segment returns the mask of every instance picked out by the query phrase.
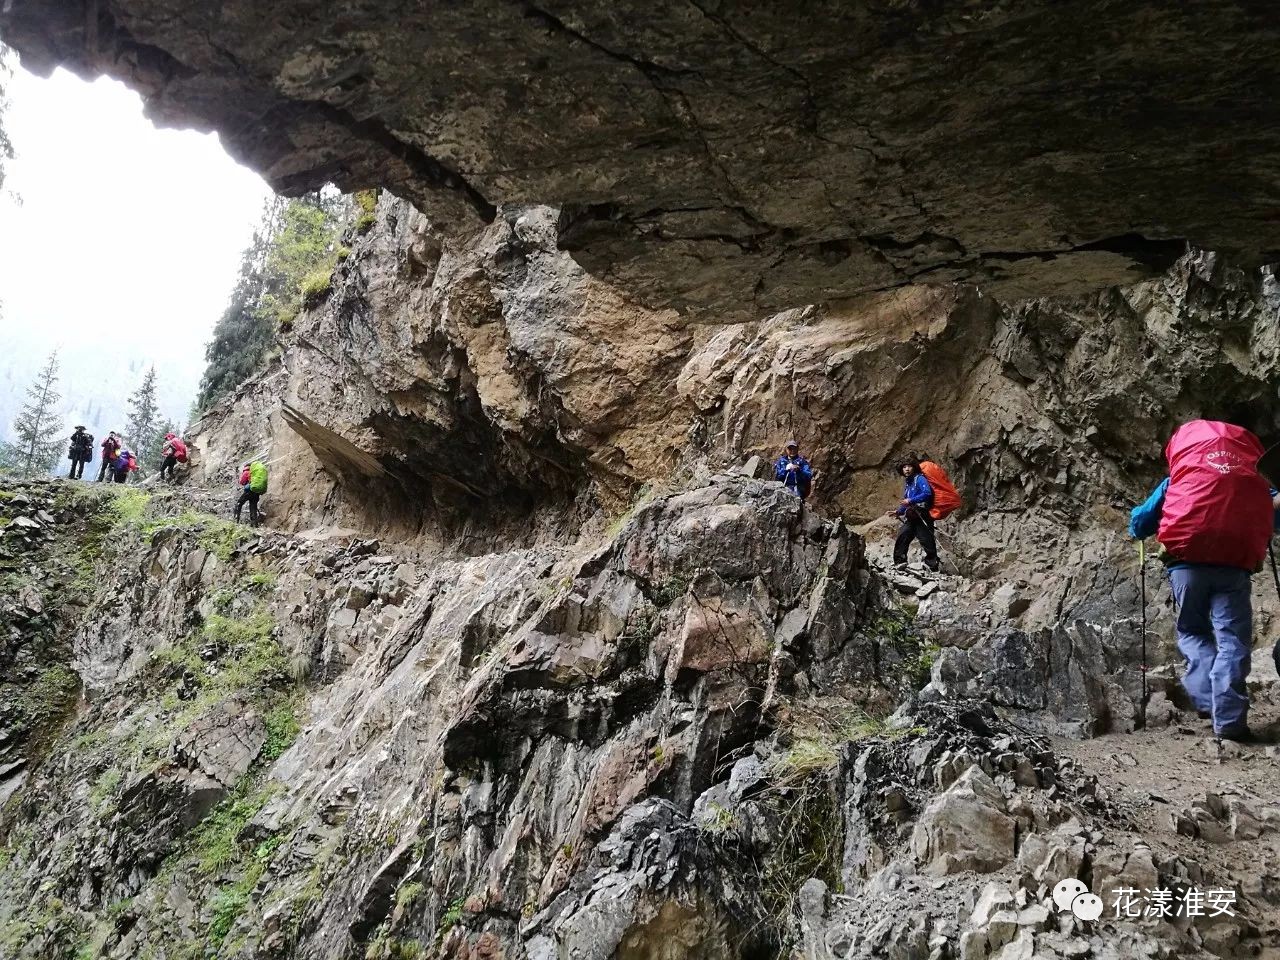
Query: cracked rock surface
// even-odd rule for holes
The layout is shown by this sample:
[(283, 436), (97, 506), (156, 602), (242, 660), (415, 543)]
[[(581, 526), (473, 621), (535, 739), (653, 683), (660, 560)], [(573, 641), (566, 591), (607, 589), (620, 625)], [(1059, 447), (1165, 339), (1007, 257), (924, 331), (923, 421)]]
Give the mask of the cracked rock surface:
[(1257, 263), (1280, 257), (1280, 222), (1273, 214), (1280, 126), (1272, 107), (1279, 26), (1264, 6), (1232, 0), (1155, 7), (1096, 0), (937, 4), (880, 0), (788, 6), (714, 0), (486, 2), (408, 8), (384, 2), (337, 6), (318, 2), (185, 4), (164, 0), (102, 0), (89, 7), (63, 0), (32, 0), (5, 6), (0, 31), (31, 69), (109, 73), (139, 89), (159, 122), (218, 130), (225, 145), (281, 191), (302, 192), (331, 180), (347, 188), (380, 185), (413, 202), (451, 236), (483, 227), (505, 203), (544, 203), (562, 207), (558, 236), (583, 266), (652, 308), (672, 307), (712, 323), (757, 318), (788, 308), (914, 283), (976, 281), (1007, 297), (1076, 292), (1136, 279), (1170, 264), (1186, 240)]

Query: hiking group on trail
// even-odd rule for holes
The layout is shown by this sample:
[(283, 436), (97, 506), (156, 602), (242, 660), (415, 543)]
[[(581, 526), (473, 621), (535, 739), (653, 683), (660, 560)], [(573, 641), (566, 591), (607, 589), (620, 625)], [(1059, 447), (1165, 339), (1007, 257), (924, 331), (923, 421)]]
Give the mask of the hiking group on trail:
[[(1131, 510), (1128, 533), (1139, 542), (1156, 535), (1174, 599), (1177, 646), (1184, 660), (1183, 689), (1202, 718), (1211, 720), (1216, 739), (1248, 742), (1257, 738), (1247, 723), (1250, 703), (1247, 683), (1253, 650), (1251, 577), (1263, 569), (1275, 531), (1280, 530), (1280, 496), (1274, 483), (1280, 478), (1280, 446), (1267, 454), (1258, 438), (1243, 426), (1200, 418), (1183, 424), (1173, 433), (1164, 451), (1169, 471), (1144, 502)], [(893, 547), (893, 566), (906, 567), (911, 542), (918, 541), (927, 570), (940, 570), (935, 523), (962, 506), (962, 498), (941, 466), (924, 455), (916, 455), (897, 464), (904, 485), (898, 505), (888, 513), (901, 522)], [(794, 441), (788, 441), (785, 454), (774, 464), (774, 478), (803, 500), (809, 495), (815, 472)], [(1143, 591), (1143, 711), (1146, 700), (1145, 585)], [(1272, 552), (1273, 573), (1280, 596), (1280, 572)], [(1280, 646), (1278, 642), (1272, 654), (1280, 674)]]
[[(1280, 474), (1280, 447), (1273, 467), (1258, 438), (1242, 426), (1204, 419), (1183, 423), (1173, 434), (1164, 450), (1169, 472), (1143, 503), (1132, 509), (1127, 532), (1137, 541), (1156, 535), (1175, 601), (1177, 645), (1186, 663), (1181, 685), (1203, 718), (1211, 719), (1216, 738), (1248, 742), (1253, 736), (1248, 725), (1249, 698), (1246, 684), (1253, 648), (1251, 576), (1262, 569), (1275, 531), (1280, 528), (1280, 495), (1263, 474)], [(888, 513), (901, 523), (893, 545), (893, 566), (905, 567), (912, 541), (920, 542), (927, 570), (940, 571), (935, 524), (962, 506), (962, 498), (942, 466), (924, 455), (916, 455), (897, 464), (904, 485), (898, 505)], [(815, 473), (811, 463), (800, 454), (798, 441), (789, 440), (773, 468), (773, 478), (804, 503), (813, 491)], [(256, 459), (244, 462), (237, 481), (241, 492), (233, 510), (238, 523), (247, 503), (252, 527), (261, 523), (259, 503), (268, 486), (267, 465)], [(101, 444), (102, 465), (97, 478), (122, 483), (138, 468), (137, 459), (113, 430)], [(94, 437), (78, 425), (69, 442), (70, 478), (77, 480), (92, 457)], [(174, 480), (176, 465), (188, 460), (188, 447), (176, 434), (168, 433), (161, 450), (160, 478)], [(1145, 586), (1143, 592), (1143, 710), (1146, 696)], [(1280, 646), (1273, 653), (1280, 672)], [(1280, 594), (1280, 571), (1275, 574)]]
[[(115, 431), (111, 431), (99, 446), (101, 462), (97, 482), (127, 483), (130, 474), (139, 471), (138, 456), (125, 445), (122, 437)], [(255, 459), (244, 463), (239, 475), (240, 495), (233, 512), (236, 522), (240, 521), (244, 505), (248, 504), (250, 524), (256, 528), (262, 519), (259, 507), (260, 498), (266, 492), (268, 480), (267, 465)], [(176, 482), (176, 466), (189, 462), (189, 449), (185, 441), (173, 431), (165, 434), (160, 452), (159, 479)], [(69, 439), (68, 456), (71, 463), (68, 479), (82, 479), (84, 464), (92, 462), (94, 451), (94, 438), (83, 425), (78, 425)]]
[[(962, 506), (962, 497), (941, 465), (922, 455), (900, 462), (898, 469), (904, 481), (903, 494), (898, 506), (887, 514), (897, 517), (901, 524), (893, 549), (893, 562), (896, 567), (905, 567), (911, 542), (917, 539), (924, 552), (924, 564), (932, 573), (940, 570), (934, 524)], [(774, 463), (773, 478), (804, 502), (812, 490), (814, 472), (811, 463), (799, 453), (797, 440), (787, 440), (782, 456)]]
[[(121, 436), (115, 431), (110, 431), (108, 435), (100, 444), (100, 467), (96, 482), (126, 483), (129, 475), (139, 470), (138, 456), (125, 445)], [(67, 475), (69, 479), (82, 479), (84, 465), (93, 461), (94, 438), (83, 424), (75, 427), (69, 443), (68, 458), (71, 462), (71, 468)], [(160, 478), (174, 482), (176, 464), (188, 462), (188, 448), (182, 439), (170, 431), (165, 437), (161, 452)]]

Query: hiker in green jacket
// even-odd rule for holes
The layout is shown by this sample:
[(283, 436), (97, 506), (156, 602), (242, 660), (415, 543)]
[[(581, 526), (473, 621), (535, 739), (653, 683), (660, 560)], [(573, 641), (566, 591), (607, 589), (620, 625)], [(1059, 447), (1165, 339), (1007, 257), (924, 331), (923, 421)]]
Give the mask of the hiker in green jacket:
[(258, 506), (259, 498), (267, 489), (267, 469), (262, 463), (255, 461), (244, 465), (239, 480), (243, 490), (234, 512), (235, 522), (240, 522), (243, 505), (248, 502), (251, 527), (258, 527), (260, 520)]

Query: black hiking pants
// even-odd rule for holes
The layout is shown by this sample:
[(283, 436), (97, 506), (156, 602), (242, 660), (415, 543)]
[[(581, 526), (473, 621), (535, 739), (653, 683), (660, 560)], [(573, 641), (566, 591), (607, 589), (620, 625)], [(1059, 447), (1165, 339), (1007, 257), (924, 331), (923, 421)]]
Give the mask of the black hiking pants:
[(258, 502), (261, 494), (253, 492), (246, 488), (243, 491), (239, 500), (236, 505), (234, 514), (236, 522), (240, 522), (243, 505), (247, 502), (249, 507), (250, 523), (252, 527), (258, 526), (259, 522)]
[(939, 566), (933, 520), (927, 511), (910, 506), (906, 512), (902, 525), (894, 544), (894, 563), (906, 563), (910, 545), (913, 539), (918, 540), (924, 551), (926, 566), (932, 570), (937, 570)]
[(68, 477), (72, 479), (80, 479), (82, 476), (84, 465), (86, 461), (78, 459), (71, 460), (71, 468)]
[(174, 470), (178, 461), (176, 455), (170, 454), (163, 459), (159, 474), (161, 479), (165, 479), (167, 469), (168, 472), (168, 479), (172, 481), (174, 478)]
[(111, 462), (109, 458), (103, 457), (101, 464), (99, 473), (97, 478), (98, 482), (102, 482), (107, 478), (108, 474), (111, 470), (110, 462)]

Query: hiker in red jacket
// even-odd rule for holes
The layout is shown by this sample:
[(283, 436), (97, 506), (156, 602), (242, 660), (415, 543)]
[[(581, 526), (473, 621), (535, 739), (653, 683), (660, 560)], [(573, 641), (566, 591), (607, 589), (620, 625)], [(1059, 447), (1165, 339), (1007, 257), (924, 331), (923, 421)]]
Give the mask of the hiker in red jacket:
[(160, 470), (160, 478), (164, 480), (166, 471), (168, 471), (168, 478), (171, 482), (175, 479), (174, 474), (174, 469), (179, 462), (186, 463), (188, 456), (187, 448), (182, 440), (172, 433), (168, 433), (165, 437), (165, 441), (162, 450), (162, 464)]
[(101, 463), (100, 470), (97, 480), (102, 483), (113, 470), (112, 462), (116, 459), (121, 447), (121, 442), (116, 432), (112, 430), (108, 436), (101, 444)]

